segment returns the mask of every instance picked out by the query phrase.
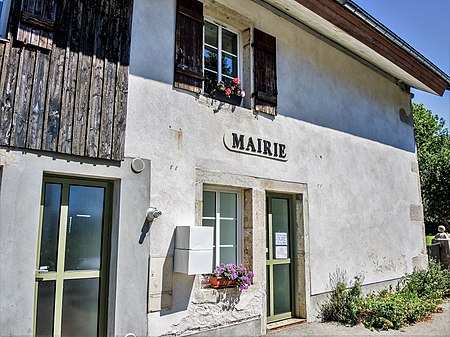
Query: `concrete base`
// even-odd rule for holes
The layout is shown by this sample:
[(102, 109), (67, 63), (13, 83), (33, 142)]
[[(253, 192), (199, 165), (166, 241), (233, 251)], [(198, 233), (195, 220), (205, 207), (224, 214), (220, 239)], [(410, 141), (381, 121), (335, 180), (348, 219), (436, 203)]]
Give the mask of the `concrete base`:
[(254, 332), (261, 331), (261, 322), (258, 318), (258, 320), (254, 320), (234, 325), (223, 328), (215, 329), (192, 334), (190, 335), (193, 336), (213, 337), (226, 336), (259, 336), (261, 335)]

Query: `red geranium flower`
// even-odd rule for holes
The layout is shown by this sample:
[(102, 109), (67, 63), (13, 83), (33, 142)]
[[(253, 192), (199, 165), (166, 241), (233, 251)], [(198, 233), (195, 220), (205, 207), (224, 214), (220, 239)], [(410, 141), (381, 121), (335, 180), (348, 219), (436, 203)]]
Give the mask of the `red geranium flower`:
[(225, 90), (225, 94), (228, 96), (230, 96), (231, 92), (231, 90), (232, 89), (228, 88)]
[(233, 83), (238, 84), (240, 83), (240, 79), (238, 78), (234, 78), (233, 81)]

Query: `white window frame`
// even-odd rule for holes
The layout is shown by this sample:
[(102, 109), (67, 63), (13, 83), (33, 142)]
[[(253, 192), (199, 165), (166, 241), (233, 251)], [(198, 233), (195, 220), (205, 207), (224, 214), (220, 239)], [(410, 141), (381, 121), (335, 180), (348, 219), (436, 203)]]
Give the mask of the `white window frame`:
[[(222, 79), (222, 68), (221, 64), (222, 54), (222, 29), (225, 29), (237, 35), (237, 74), (237, 78), (241, 79), (242, 84), (241, 72), (242, 66), (242, 56), (241, 35), (239, 31), (227, 25), (222, 22), (215, 19), (209, 17), (205, 17), (204, 20), (214, 25), (218, 26), (218, 45), (217, 49), (218, 53), (218, 61), (217, 82), (220, 82)], [(205, 26), (204, 24), (203, 35), (203, 55), (202, 53), (203, 61), (203, 73), (205, 73), (205, 64), (204, 51), (206, 45), (212, 48), (216, 48), (216, 47), (206, 44), (205, 39)], [(234, 56), (233, 54), (226, 52), (226, 53)], [(203, 83), (203, 93), (204, 91), (204, 81)], [(207, 70), (213, 72), (213, 70)]]
[(214, 229), (215, 241), (216, 244), (213, 249), (214, 249), (215, 261), (213, 261), (213, 268), (218, 265), (220, 265), (220, 247), (228, 247), (220, 244), (220, 219), (231, 219), (229, 218), (220, 218), (220, 197), (216, 197), (222, 192), (229, 193), (235, 193), (237, 197), (236, 202), (237, 206), (236, 215), (237, 219), (236, 224), (236, 264), (242, 263), (243, 258), (243, 204), (242, 191), (238, 189), (234, 188), (222, 187), (208, 186), (204, 186), (202, 193), (202, 201), (203, 199), (203, 192), (215, 192), (216, 194), (215, 206), (216, 212), (215, 217), (203, 217), (203, 208), (201, 216), (202, 220), (204, 219), (213, 220), (215, 221)]
[(9, 15), (11, 0), (0, 0), (3, 4), (2, 9), (0, 15), (0, 38), (6, 38), (7, 25), (8, 23)]

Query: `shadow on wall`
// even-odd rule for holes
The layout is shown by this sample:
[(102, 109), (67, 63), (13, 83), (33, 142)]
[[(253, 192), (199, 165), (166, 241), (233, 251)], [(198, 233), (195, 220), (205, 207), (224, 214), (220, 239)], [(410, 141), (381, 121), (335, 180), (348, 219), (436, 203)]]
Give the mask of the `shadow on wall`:
[(170, 292), (171, 300), (169, 305), (162, 306), (161, 316), (172, 314), (177, 312), (186, 311), (189, 305), (192, 291), (193, 291), (195, 276), (190, 276), (185, 274), (173, 272), (174, 253), (175, 239), (175, 232), (174, 230), (169, 247), (166, 253), (166, 258), (164, 263), (163, 284), (163, 294)]
[[(150, 256), (148, 282), (148, 312), (159, 312), (161, 316), (171, 314), (176, 312), (185, 311), (188, 307), (190, 300), (195, 277), (173, 272), (173, 268), (174, 256), (173, 252), (175, 235), (172, 235), (170, 244), (165, 256)], [(141, 234), (141, 239), (145, 240), (145, 234), (149, 227), (146, 223)]]

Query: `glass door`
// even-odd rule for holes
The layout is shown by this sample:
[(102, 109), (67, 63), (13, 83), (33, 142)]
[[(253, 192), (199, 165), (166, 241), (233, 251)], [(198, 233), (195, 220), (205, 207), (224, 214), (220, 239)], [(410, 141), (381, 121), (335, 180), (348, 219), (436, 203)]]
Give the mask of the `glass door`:
[(266, 266), (266, 271), (268, 288), (267, 301), (267, 310), (268, 322), (272, 322), (293, 317), (293, 291), (292, 287), (293, 271), (291, 259), (292, 254), (291, 243), (292, 229), (291, 212), (292, 204), (290, 196), (268, 195), (267, 200)]
[(44, 181), (41, 206), (41, 214), (36, 273), (35, 278), (35, 336), (97, 336), (105, 334), (107, 283), (108, 269), (110, 221), (110, 184), (104, 182), (46, 177)]

